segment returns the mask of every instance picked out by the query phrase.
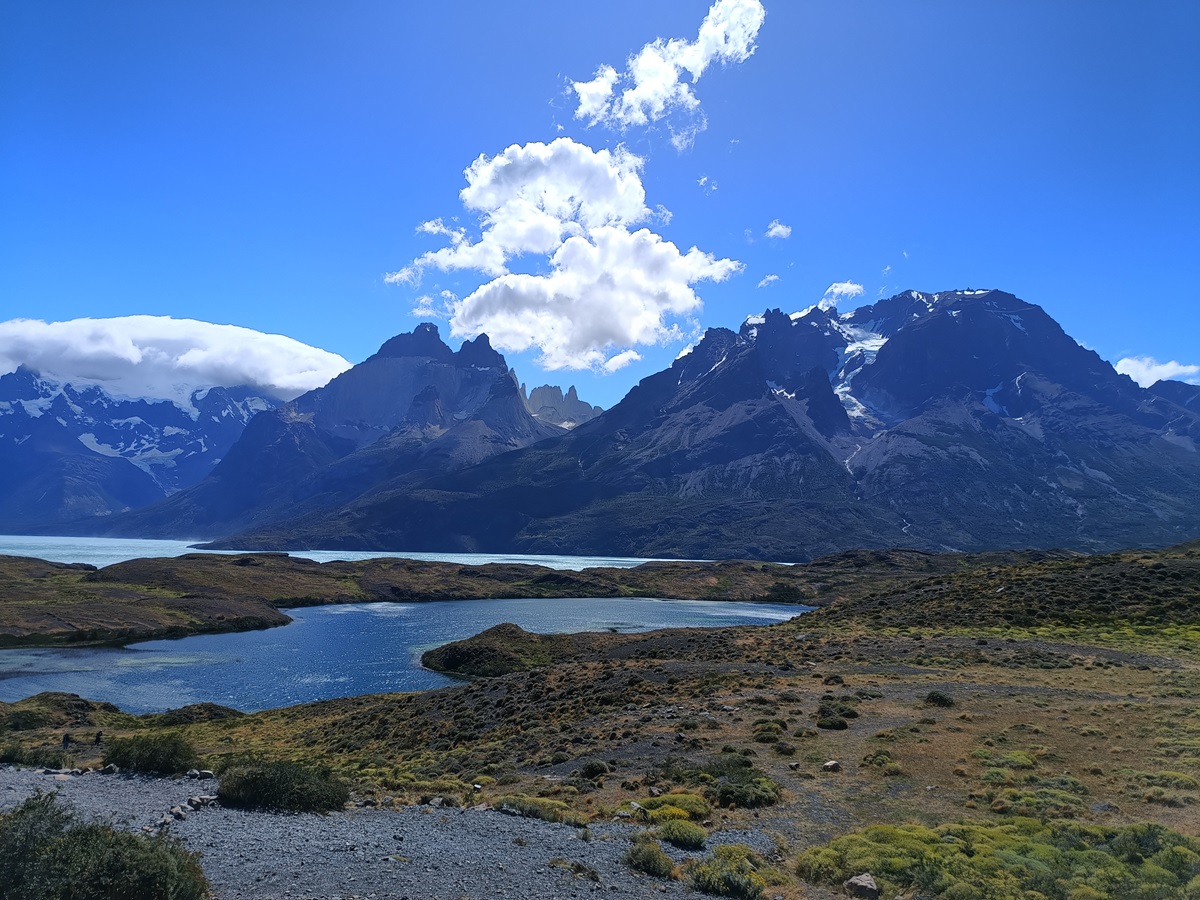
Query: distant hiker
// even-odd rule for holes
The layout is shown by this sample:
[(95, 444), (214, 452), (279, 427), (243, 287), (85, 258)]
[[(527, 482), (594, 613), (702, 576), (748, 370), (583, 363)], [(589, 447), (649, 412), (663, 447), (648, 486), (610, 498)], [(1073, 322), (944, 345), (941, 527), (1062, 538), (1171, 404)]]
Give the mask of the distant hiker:
[(102, 742), (103, 733), (101, 729), (100, 731), (97, 731), (94, 741), (94, 746), (100, 746)]
[(71, 735), (68, 733), (64, 733), (62, 740), (62, 750), (66, 751), (69, 749), (72, 741)]

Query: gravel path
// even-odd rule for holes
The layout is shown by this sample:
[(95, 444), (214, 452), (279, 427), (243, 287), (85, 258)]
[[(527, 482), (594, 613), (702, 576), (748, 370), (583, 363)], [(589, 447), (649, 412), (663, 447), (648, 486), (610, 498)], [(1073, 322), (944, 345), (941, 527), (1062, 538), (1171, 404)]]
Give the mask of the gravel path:
[[(190, 849), (202, 853), (201, 864), (219, 900), (274, 898), (325, 900), (340, 898), (526, 900), (544, 898), (696, 896), (680, 884), (634, 873), (620, 861), (633, 828), (618, 824), (593, 824), (587, 841), (580, 829), (487, 811), (411, 807), (399, 810), (355, 809), (328, 815), (276, 815), (205, 806), (169, 827)], [(37, 791), (57, 791), (61, 801), (84, 818), (134, 830), (156, 824), (169, 809), (198, 794), (216, 794), (216, 781), (115, 775), (52, 776), (37, 769), (0, 767), (0, 811), (11, 809)], [(744, 833), (730, 833), (709, 843), (744, 841), (764, 843)], [(678, 862), (694, 856), (664, 846)], [(580, 875), (571, 871), (572, 862), (586, 867)]]

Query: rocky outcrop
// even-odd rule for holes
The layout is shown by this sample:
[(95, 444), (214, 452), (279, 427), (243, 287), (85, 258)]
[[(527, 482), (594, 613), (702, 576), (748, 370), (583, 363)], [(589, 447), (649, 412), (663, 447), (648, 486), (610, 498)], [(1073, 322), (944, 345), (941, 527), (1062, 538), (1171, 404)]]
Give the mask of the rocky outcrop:
[(540, 420), (569, 429), (591, 420), (604, 411), (600, 408), (587, 403), (579, 399), (575, 386), (570, 386), (565, 396), (559, 386), (545, 385), (535, 388), (525, 397), (525, 386), (521, 385), (521, 392), (530, 413)]

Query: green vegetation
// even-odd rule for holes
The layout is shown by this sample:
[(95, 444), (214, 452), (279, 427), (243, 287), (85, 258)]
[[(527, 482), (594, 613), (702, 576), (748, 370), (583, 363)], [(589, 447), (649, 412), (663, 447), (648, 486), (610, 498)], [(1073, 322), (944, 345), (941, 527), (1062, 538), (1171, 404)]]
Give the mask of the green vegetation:
[(520, 795), (503, 795), (493, 801), (494, 807), (509, 809), (525, 817), (539, 819), (550, 822), (561, 822), (574, 825), (586, 825), (589, 817), (577, 813), (565, 802), (549, 798)]
[(837, 884), (860, 872), (872, 872), (885, 895), (916, 890), (929, 896), (963, 898), (1003, 898), (1035, 895), (1053, 900), (1088, 900), (1105, 897), (1158, 898), (1195, 896), (1200, 889), (1200, 842), (1155, 824), (1107, 828), (1042, 823), (1027, 818), (1003, 825), (954, 824), (930, 828), (916, 825), (872, 826), (801, 854), (797, 865), (800, 876), (810, 881)]
[(666, 794), (637, 801), (642, 808), (653, 813), (665, 809), (671, 809), (684, 814), (678, 818), (688, 818), (697, 821), (707, 818), (711, 813), (711, 806), (704, 798), (695, 794), (680, 792), (673, 792)]
[(152, 837), (120, 831), (104, 825), (75, 823), (71, 815), (56, 804), (55, 796), (38, 793), (11, 812), (0, 814), (0, 900), (112, 900), (116, 898), (138, 898), (142, 900), (199, 900), (208, 896), (208, 885), (195, 857), (169, 836)]
[[(626, 812), (650, 831), (626, 857), (630, 866), (730, 896), (749, 896), (781, 875), (753, 854), (724, 850), (673, 868), (657, 829), (682, 825), (767, 831), (780, 839), (779, 859), (796, 857), (785, 846), (811, 847), (840, 834), (819, 859), (837, 861), (847, 839), (863, 852), (847, 856), (886, 881), (885, 895), (1087, 900), (1111, 894), (1087, 881), (1104, 873), (1134, 899), (1197, 896), (1191, 843), (1145, 847), (1142, 864), (1116, 850), (1132, 823), (1155, 834), (1191, 834), (1200, 798), (1200, 609), (1182, 601), (1200, 557), (1196, 546), (1098, 557), (1012, 556), (913, 578), (912, 557), (858, 555), (871, 576), (860, 589), (841, 579), (850, 563), (839, 557), (826, 572), (842, 599), (791, 623), (751, 628), (690, 629), (543, 639), (510, 626), (456, 645), (469, 666), (506, 656), (505, 674), (430, 692), (352, 697), (247, 715), (205, 705), (142, 717), (60, 693), (0, 705), (0, 742), (13, 759), (52, 760), (64, 732), (82, 735), (103, 728), (107, 740), (166, 734), (182, 735), (208, 761), (259, 758), (321, 760), (360, 798), (385, 806), (442, 797), (447, 805), (485, 803), (544, 819), (580, 824)], [(705, 590), (739, 592), (740, 566), (707, 569)], [(156, 591), (183, 593), (186, 565), (162, 574)], [(100, 752), (84, 740), (73, 748), (80, 766), (97, 765)], [(271, 560), (239, 571), (292, 578)], [(789, 871), (776, 893), (794, 897), (806, 891)], [(932, 847), (908, 827), (881, 824), (918, 822), (938, 838)], [(1104, 591), (1104, 617), (1089, 616), (1090, 593)], [(805, 588), (828, 594), (812, 563)], [(349, 570), (340, 577), (348, 594), (363, 582)], [(865, 838), (868, 825), (894, 829), (876, 841)], [(883, 571), (893, 562), (903, 570), (889, 583)], [(823, 863), (821, 880), (841, 878)], [(1099, 828), (1117, 843), (1088, 836)]]
[(658, 827), (657, 832), (661, 839), (681, 849), (696, 850), (703, 848), (707, 837), (706, 831), (701, 827), (689, 821), (678, 819), (672, 819), (664, 822)]
[(140, 734), (112, 740), (103, 754), (104, 764), (115, 764), (123, 771), (167, 775), (184, 773), (198, 764), (198, 756), (193, 746), (179, 734), (167, 732), (159, 734)]
[[(717, 846), (710, 856), (688, 867), (686, 871), (689, 885), (695, 890), (711, 895), (749, 900), (757, 900), (762, 897), (768, 881), (764, 874), (775, 875), (759, 856), (748, 847), (741, 844)], [(777, 877), (773, 877), (770, 882), (777, 883)]]
[(281, 812), (324, 812), (342, 808), (349, 798), (349, 788), (326, 767), (310, 768), (288, 761), (274, 761), (258, 759), (245, 759), (228, 762), (221, 770), (217, 796), (222, 804), (233, 807)]
[(633, 869), (658, 878), (670, 878), (674, 871), (674, 864), (670, 857), (664, 852), (656, 839), (646, 832), (638, 832), (632, 839), (631, 845), (624, 855), (623, 861)]
[(14, 744), (0, 748), (0, 764), (5, 764), (35, 767), (56, 768), (60, 769), (73, 767), (75, 763), (75, 757), (73, 753), (59, 749), (42, 747), (34, 748), (26, 748)]

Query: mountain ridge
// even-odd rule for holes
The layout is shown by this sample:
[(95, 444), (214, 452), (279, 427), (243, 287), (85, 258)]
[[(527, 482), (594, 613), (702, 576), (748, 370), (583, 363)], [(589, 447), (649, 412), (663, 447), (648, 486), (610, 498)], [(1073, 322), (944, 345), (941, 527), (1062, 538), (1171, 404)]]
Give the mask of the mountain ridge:
[(998, 290), (927, 293), (909, 291), (845, 314), (823, 305), (789, 315), (773, 309), (747, 318), (738, 332), (715, 327), (667, 369), (643, 379), (614, 407), (566, 434), (400, 490), (361, 496), (348, 505), (221, 542), (222, 547), (321, 546), (757, 558), (799, 560), (852, 547), (910, 546), (929, 550), (1065, 546), (1084, 551), (1176, 542), (1200, 531), (1200, 462), (1193, 440), (1200, 417), (1161, 392), (1146, 391), (1069, 337), (1040, 307)]

